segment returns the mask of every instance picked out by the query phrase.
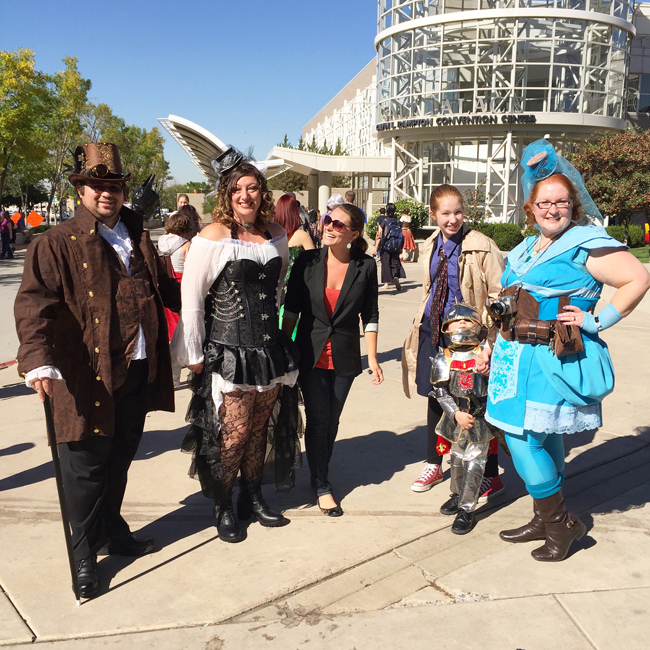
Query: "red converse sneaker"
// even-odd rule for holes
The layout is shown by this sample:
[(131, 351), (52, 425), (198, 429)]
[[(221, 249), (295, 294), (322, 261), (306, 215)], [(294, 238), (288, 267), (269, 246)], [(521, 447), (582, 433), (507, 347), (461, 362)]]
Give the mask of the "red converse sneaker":
[(416, 481), (412, 483), (411, 489), (416, 492), (422, 492), (427, 491), (444, 479), (444, 473), (440, 464), (426, 464), (420, 476)]
[(491, 478), (485, 477), (482, 480), (480, 488), (478, 502), (480, 503), (484, 503), (493, 498), (503, 493), (505, 489), (500, 477), (496, 476)]

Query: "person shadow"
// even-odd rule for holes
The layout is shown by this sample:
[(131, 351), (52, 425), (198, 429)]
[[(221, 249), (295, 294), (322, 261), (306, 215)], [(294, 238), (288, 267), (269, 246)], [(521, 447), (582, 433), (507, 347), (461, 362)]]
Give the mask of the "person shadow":
[[(194, 536), (214, 526), (214, 521), (212, 515), (211, 502), (199, 491), (188, 496), (180, 502), (180, 507), (149, 523), (134, 533), (138, 537), (152, 537), (155, 541), (156, 552), (183, 540)], [(118, 589), (183, 557), (219, 539), (215, 528), (214, 535), (178, 552), (111, 588), (111, 583), (119, 573), (140, 558), (115, 555), (104, 556), (99, 558), (98, 567), (102, 594)]]

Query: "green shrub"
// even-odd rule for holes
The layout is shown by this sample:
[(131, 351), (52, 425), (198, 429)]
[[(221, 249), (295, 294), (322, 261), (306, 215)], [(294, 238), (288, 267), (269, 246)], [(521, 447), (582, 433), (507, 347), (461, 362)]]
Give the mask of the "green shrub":
[(538, 236), (539, 232), (535, 227), (531, 226), (527, 226), (523, 232), (522, 234), (524, 238), (526, 238), (532, 236)]
[(484, 223), (478, 225), (476, 229), (492, 239), (501, 251), (510, 251), (523, 241), (523, 236), (519, 227), (515, 224), (493, 223)]
[(367, 222), (365, 226), (365, 233), (367, 237), (374, 240), (378, 229), (377, 220), (379, 213), (378, 208), (374, 213), (367, 218)]
[(43, 224), (38, 226), (31, 229), (32, 234), (37, 234), (42, 233), (46, 231), (52, 227), (54, 227), (50, 225)]
[[(408, 208), (411, 219), (411, 229), (416, 237), (417, 231), (421, 230), (423, 226), (428, 225), (429, 208), (424, 204), (409, 198), (395, 200), (396, 216), (399, 219), (403, 210)], [(370, 217), (369, 215), (365, 228), (365, 233), (367, 237), (374, 239), (378, 228), (377, 222), (379, 215), (379, 209), (376, 209)]]
[[(633, 247), (638, 247), (643, 245), (643, 241), (644, 231), (643, 226), (635, 224), (629, 224), (629, 237), (628, 246)], [(621, 243), (625, 243), (625, 229), (624, 225), (615, 225), (611, 226), (607, 226), (606, 230), (609, 235)]]

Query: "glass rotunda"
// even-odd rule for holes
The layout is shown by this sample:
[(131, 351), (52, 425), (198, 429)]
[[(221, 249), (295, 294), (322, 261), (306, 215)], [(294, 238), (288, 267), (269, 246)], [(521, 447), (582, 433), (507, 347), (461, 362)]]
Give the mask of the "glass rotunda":
[(392, 179), (393, 197), (408, 196), (427, 202), (432, 187), (447, 181), (462, 189), (478, 189), (484, 197), (488, 216), (503, 221), (516, 221), (519, 197), (518, 162), (523, 146), (536, 139), (548, 135), (555, 145), (567, 150), (576, 142), (602, 131), (625, 130), (627, 73), (634, 28), (632, 21), (633, 5), (625, 0), (378, 0), (377, 71), (377, 135), (381, 144), (393, 153)]

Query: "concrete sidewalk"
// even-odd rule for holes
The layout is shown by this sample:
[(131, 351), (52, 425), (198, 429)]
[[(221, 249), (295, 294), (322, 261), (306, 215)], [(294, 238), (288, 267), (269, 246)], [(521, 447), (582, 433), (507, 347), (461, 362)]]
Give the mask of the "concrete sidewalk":
[[(133, 528), (155, 536), (159, 552), (140, 559), (109, 557), (100, 559), (101, 595), (77, 608), (72, 594), (49, 451), (46, 446), (42, 406), (20, 381), (14, 366), (0, 371), (0, 413), (3, 435), (0, 451), (0, 645), (11, 647), (34, 642), (57, 648), (110, 648), (114, 647), (215, 649), (308, 647), (353, 650), (431, 645), (437, 648), (572, 649), (647, 648), (650, 613), (649, 507), (650, 415), (646, 361), (650, 358), (650, 300), (646, 299), (632, 316), (605, 333), (617, 370), (617, 389), (604, 403), (604, 429), (566, 437), (568, 505), (588, 524), (589, 532), (566, 562), (548, 565), (533, 561), (529, 552), (539, 544), (508, 545), (497, 538), (499, 529), (517, 526), (530, 518), (531, 502), (507, 457), (500, 455), (507, 492), (482, 509), (478, 526), (467, 536), (454, 536), (449, 529), (453, 519), (439, 515), (438, 508), (448, 497), (448, 480), (421, 495), (410, 491), (410, 483), (419, 475), (426, 447), (425, 399), (403, 397), (399, 362), (401, 346), (420, 299), (421, 265), (407, 264), (403, 292), (380, 290), (380, 359), (387, 380), (377, 388), (366, 373), (357, 378), (345, 408), (331, 466), (331, 479), (346, 514), (340, 519), (325, 518), (315, 506), (306, 468), (299, 470), (296, 489), (284, 495), (265, 488), (269, 503), (284, 510), (292, 524), (276, 530), (250, 524), (245, 542), (231, 546), (217, 540), (209, 504), (187, 472), (190, 457), (177, 451), (186, 429), (184, 415), (189, 397), (186, 387), (178, 391), (176, 414), (151, 413), (141, 447), (132, 469), (123, 512)], [(3, 279), (0, 307), (6, 309), (8, 287)]]

